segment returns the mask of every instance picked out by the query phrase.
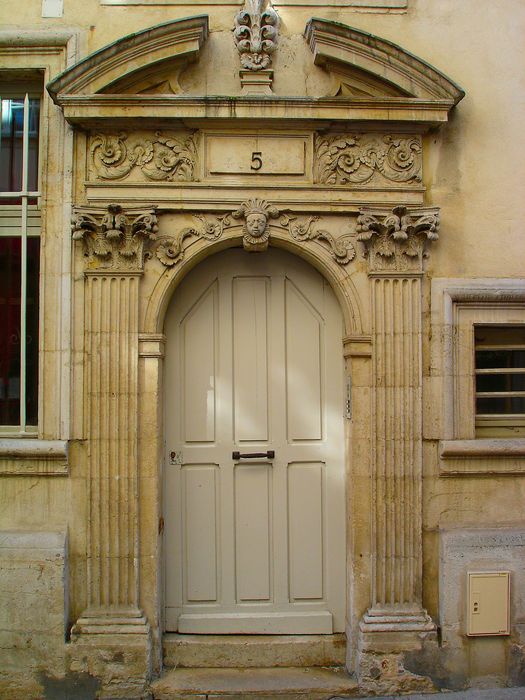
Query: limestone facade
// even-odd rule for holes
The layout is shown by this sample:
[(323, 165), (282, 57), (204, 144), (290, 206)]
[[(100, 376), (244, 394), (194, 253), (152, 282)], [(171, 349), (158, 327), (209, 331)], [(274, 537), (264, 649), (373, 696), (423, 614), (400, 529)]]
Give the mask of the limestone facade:
[[(360, 0), (229, 4), (198, 2), (198, 11), (176, 0), (161, 3), (127, 0), (88, 0), (80, 4), (30, 0), (16, 10), (0, 7), (0, 67), (7, 83), (41, 80), (40, 191), (41, 227), (39, 416), (37, 430), (29, 435), (5, 425), (0, 436), (0, 616), (0, 697), (41, 698), (52, 687), (83, 687), (100, 697), (146, 698), (150, 682), (162, 673), (165, 624), (166, 452), (164, 359), (171, 348), (164, 332), (165, 313), (180, 284), (205, 259), (234, 246), (258, 257), (277, 247), (305, 260), (330, 283), (343, 317), (345, 469), (345, 604), (346, 666), (367, 692), (384, 693), (489, 684), (524, 685), (523, 514), (525, 459), (524, 416), (478, 430), (476, 412), (476, 327), (525, 328), (524, 217), (525, 140), (521, 127), (524, 9), (520, 0), (510, 0), (503, 10), (490, 0)], [(467, 636), (467, 573), (511, 571), (510, 635)]]

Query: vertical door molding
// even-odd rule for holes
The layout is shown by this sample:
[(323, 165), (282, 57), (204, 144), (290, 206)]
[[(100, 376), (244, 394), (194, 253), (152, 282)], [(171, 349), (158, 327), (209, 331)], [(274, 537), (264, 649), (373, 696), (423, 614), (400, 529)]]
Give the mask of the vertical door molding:
[(421, 309), (423, 262), (427, 241), (437, 239), (439, 216), (437, 209), (408, 210), (404, 207), (396, 207), (390, 212), (378, 210), (362, 210), (358, 219), (358, 239), (365, 244), (369, 265), (372, 331), (372, 428), (371, 432), (372, 498), (372, 557), (371, 604), (360, 624), (360, 671), (365, 681), (367, 676), (366, 652), (381, 649), (387, 654), (400, 649), (434, 631), (435, 625), (422, 606), (422, 313)]

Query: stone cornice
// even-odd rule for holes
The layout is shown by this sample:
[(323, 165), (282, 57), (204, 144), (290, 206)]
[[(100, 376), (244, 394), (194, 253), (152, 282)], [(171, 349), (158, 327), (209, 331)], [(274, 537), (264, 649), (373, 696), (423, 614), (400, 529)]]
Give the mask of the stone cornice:
[[(89, 127), (107, 120), (114, 127), (140, 123), (141, 127), (151, 126), (158, 129), (161, 120), (193, 120), (197, 123), (201, 120), (239, 121), (252, 119), (282, 126), (286, 124), (311, 122), (342, 123), (349, 129), (348, 122), (373, 123), (388, 122), (392, 129), (396, 122), (400, 124), (421, 125), (423, 131), (448, 121), (448, 114), (454, 103), (454, 99), (424, 99), (401, 97), (346, 98), (336, 97), (314, 98), (305, 97), (247, 96), (230, 97), (216, 96), (146, 95), (114, 94), (70, 94), (62, 93), (53, 94), (55, 102), (63, 108), (64, 115), (68, 122)], [(116, 114), (117, 107), (121, 114)]]

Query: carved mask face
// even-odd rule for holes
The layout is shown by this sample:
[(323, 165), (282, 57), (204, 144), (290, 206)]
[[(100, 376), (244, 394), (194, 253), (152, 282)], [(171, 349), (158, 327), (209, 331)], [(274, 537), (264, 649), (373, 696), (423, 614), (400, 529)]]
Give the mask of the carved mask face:
[(265, 215), (261, 213), (256, 212), (246, 214), (246, 228), (249, 234), (255, 238), (258, 238), (263, 235), (266, 229), (267, 224), (267, 220)]

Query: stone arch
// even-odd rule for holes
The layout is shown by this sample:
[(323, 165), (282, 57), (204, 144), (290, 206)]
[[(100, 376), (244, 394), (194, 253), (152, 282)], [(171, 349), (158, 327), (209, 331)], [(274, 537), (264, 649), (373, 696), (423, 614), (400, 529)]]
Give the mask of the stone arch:
[[(348, 271), (336, 262), (322, 244), (305, 245), (292, 239), (277, 229), (270, 237), (270, 246), (284, 249), (302, 258), (319, 271), (332, 287), (342, 311), (344, 322), (344, 331), (346, 336), (358, 336), (363, 334), (362, 311), (362, 303)], [(168, 273), (158, 277), (145, 309), (142, 325), (142, 332), (154, 334), (162, 333), (166, 310), (176, 288), (193, 267), (206, 258), (222, 250), (241, 245), (240, 225), (224, 233), (220, 240), (212, 242), (199, 240), (186, 248), (183, 260), (172, 267)], [(251, 253), (255, 255), (265, 253)]]

